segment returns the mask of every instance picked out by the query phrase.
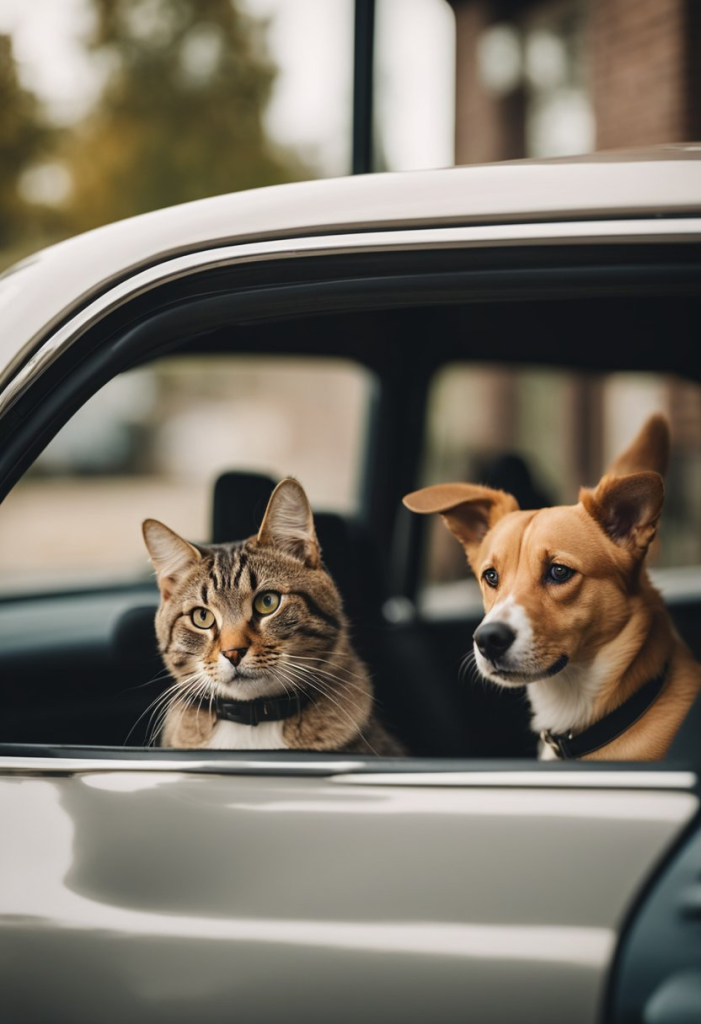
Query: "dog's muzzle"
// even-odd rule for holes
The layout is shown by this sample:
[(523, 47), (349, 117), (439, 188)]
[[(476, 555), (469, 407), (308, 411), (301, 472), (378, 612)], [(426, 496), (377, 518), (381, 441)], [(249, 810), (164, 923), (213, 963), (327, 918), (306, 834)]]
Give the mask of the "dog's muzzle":
[(516, 632), (504, 622), (492, 622), (480, 625), (473, 635), (473, 639), (481, 655), (494, 665), (509, 649), (516, 639)]

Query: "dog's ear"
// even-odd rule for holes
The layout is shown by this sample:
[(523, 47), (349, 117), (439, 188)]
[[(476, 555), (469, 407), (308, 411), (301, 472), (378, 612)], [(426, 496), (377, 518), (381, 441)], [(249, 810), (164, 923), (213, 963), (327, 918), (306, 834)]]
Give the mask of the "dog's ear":
[(627, 550), (637, 558), (643, 558), (657, 532), (664, 499), (664, 485), (659, 472), (647, 471), (624, 476), (605, 475), (595, 490), (581, 488), (579, 497), (586, 510), (615, 544)]
[(624, 476), (645, 471), (653, 471), (663, 476), (668, 468), (670, 445), (670, 434), (668, 422), (661, 414), (649, 417), (628, 448), (616, 458), (607, 471), (607, 476)]
[(449, 483), (432, 486), (406, 495), (403, 499), (404, 505), (413, 512), (424, 514), (439, 513), (448, 527), (461, 543), (472, 565), (471, 553), (475, 553), (486, 533), (505, 515), (519, 509), (516, 499), (510, 494), (483, 486), (464, 483)]

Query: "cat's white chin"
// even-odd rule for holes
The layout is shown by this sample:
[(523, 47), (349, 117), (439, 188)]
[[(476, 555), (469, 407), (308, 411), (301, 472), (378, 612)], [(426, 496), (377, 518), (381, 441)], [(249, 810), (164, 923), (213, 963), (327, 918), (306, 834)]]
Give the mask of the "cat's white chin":
[(218, 680), (215, 688), (218, 696), (235, 700), (252, 700), (264, 697), (286, 696), (285, 687), (279, 681), (263, 675), (247, 676), (238, 674), (229, 680)]

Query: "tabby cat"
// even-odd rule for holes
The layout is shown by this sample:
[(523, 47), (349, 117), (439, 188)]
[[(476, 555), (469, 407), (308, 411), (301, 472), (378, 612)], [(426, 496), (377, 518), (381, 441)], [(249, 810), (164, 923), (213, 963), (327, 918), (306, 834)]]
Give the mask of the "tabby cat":
[(339, 593), (322, 563), (311, 508), (301, 484), (287, 477), (273, 491), (258, 535), (240, 542), (206, 546), (190, 544), (158, 521), (147, 519), (143, 526), (145, 542), (158, 579), (162, 599), (156, 615), (156, 632), (165, 664), (176, 680), (156, 706), (161, 711), (156, 726), (162, 746), (184, 748), (271, 749), (285, 748), (400, 756), (401, 746), (381, 725), (374, 712), (372, 687), (367, 669), (352, 649)]

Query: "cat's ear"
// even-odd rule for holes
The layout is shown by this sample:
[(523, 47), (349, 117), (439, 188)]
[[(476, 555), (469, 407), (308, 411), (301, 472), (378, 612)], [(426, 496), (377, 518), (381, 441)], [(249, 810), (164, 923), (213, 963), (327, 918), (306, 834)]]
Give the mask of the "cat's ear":
[(152, 519), (147, 519), (142, 526), (144, 540), (150, 557), (157, 574), (158, 584), (164, 599), (168, 599), (173, 589), (183, 577), (202, 557), (197, 548), (177, 535), (176, 533), (160, 522)]
[(311, 568), (317, 568), (320, 563), (320, 551), (315, 531), (312, 511), (306, 495), (300, 484), (294, 478), (286, 478), (277, 485), (270, 498), (257, 538), (259, 544), (274, 547), (298, 559)]

